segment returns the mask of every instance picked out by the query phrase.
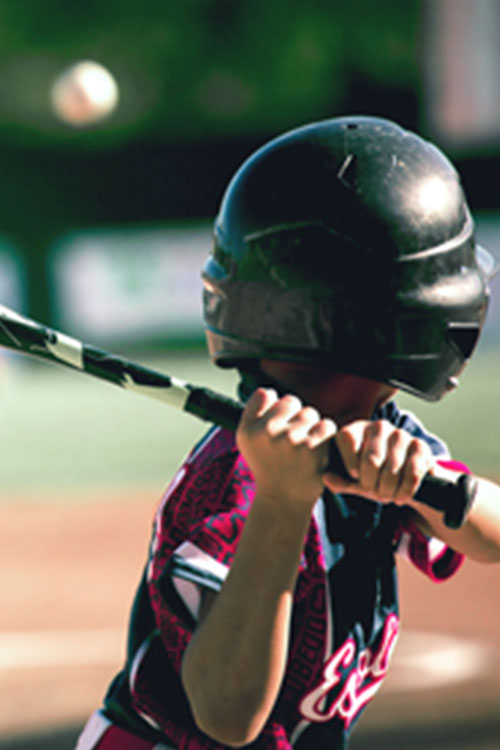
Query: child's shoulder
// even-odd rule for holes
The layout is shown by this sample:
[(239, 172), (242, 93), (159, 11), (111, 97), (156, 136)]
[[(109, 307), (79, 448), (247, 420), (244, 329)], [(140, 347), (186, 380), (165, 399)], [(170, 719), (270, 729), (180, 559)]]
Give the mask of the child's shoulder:
[(227, 528), (232, 531), (235, 524), (235, 518), (243, 520), (249, 509), (253, 496), (254, 483), (248, 468), (237, 448), (234, 432), (221, 428), (212, 428), (196, 445), (165, 491), (157, 510), (155, 524), (155, 534), (159, 538), (164, 549), (175, 549), (182, 540), (199, 538), (209, 526), (210, 534), (219, 533), (220, 528)]

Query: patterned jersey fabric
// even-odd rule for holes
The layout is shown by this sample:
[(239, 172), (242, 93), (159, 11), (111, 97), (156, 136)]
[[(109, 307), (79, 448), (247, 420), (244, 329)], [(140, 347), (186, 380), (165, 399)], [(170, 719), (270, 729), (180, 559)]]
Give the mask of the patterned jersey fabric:
[[(326, 491), (316, 504), (305, 544), (295, 594), (288, 662), (280, 694), (262, 734), (251, 746), (255, 750), (335, 750), (347, 747), (348, 736), (364, 707), (379, 689), (386, 674), (399, 629), (394, 552), (400, 549), (427, 575), (438, 581), (454, 573), (463, 558), (442, 544), (426, 538), (413, 523), (406, 509), (372, 502), (353, 496), (334, 496)], [(197, 621), (202, 588), (219, 591), (229, 570), (254, 496), (254, 483), (248, 467), (236, 448), (234, 434), (216, 427), (195, 448), (171, 484), (161, 502), (155, 518), (149, 558), (135, 601), (130, 624), (127, 665), (114, 681), (105, 700), (105, 713), (116, 723), (153, 740), (166, 742), (182, 750), (220, 750), (224, 748), (197, 729), (180, 681), (181, 660)], [(417, 420), (391, 403), (375, 414), (428, 441), (435, 456), (448, 460), (447, 448), (436, 438), (428, 434)]]

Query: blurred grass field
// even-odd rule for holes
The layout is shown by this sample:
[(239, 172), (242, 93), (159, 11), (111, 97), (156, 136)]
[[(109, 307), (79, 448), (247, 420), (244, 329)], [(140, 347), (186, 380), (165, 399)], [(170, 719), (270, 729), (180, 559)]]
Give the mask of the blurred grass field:
[[(39, 493), (41, 499), (48, 492), (63, 493), (71, 501), (71, 488), (90, 489), (94, 486), (104, 489), (164, 483), (171, 477), (191, 446), (209, 426), (197, 419), (150, 399), (128, 393), (108, 383), (50, 364), (28, 360), (20, 354), (8, 357), (0, 383), (0, 413), (3, 427), (0, 436), (0, 484), (3, 500)], [(190, 352), (152, 360), (140, 359), (141, 363), (191, 382), (209, 385), (225, 392), (233, 392), (234, 375), (223, 372), (219, 374), (203, 354)]]
[[(71, 502), (73, 491), (95, 487), (118, 489), (122, 486), (163, 486), (171, 477), (191, 446), (208, 428), (203, 422), (152, 400), (125, 392), (115, 386), (51, 364), (30, 360), (22, 355), (10, 355), (1, 363), (0, 376), (0, 485), (2, 502), (29, 495), (30, 500), (62, 495)], [(404, 395), (399, 396), (399, 403), (417, 414), (427, 426), (447, 441), (454, 457), (468, 463), (475, 473), (500, 477), (500, 351), (489, 347), (477, 354), (464, 373), (459, 389), (435, 405)], [(210, 363), (204, 350), (174, 354), (142, 362), (161, 371), (235, 396), (236, 377), (234, 373), (219, 370)]]

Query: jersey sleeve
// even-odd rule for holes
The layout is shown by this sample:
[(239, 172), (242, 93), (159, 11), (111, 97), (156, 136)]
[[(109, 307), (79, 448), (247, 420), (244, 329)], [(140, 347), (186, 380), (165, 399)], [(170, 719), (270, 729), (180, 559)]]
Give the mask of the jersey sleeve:
[(194, 620), (198, 621), (203, 589), (219, 592), (229, 570), (228, 566), (215, 560), (193, 541), (186, 541), (181, 544), (173, 554), (169, 567), (170, 574), (173, 586)]
[(418, 527), (413, 519), (407, 519), (399, 527), (396, 538), (398, 553), (407, 559), (419, 570), (435, 582), (441, 582), (451, 577), (459, 568), (462, 564), (464, 559), (463, 555), (455, 551), (438, 539), (426, 536)]
[(219, 455), (215, 454), (206, 465), (199, 461), (188, 462), (183, 468), (179, 477), (164, 497), (156, 518), (148, 575), (150, 586), (157, 590), (158, 602), (168, 600), (173, 587), (177, 596), (181, 598), (191, 615), (196, 621), (200, 599), (200, 589), (205, 588), (217, 592), (221, 587), (229, 571), (254, 493), (253, 480), (245, 463), (236, 450), (230, 450)]

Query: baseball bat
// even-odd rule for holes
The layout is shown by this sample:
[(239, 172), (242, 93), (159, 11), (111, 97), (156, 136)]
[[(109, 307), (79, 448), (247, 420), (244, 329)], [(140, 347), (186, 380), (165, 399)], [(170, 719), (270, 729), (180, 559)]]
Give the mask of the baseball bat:
[[(236, 429), (244, 407), (237, 401), (204, 387), (195, 385), (159, 372), (87, 344), (62, 332), (47, 327), (0, 304), (0, 345), (6, 348), (38, 357), (93, 376), (121, 387), (126, 390), (152, 398), (204, 420), (232, 430)], [(417, 500), (444, 513), (444, 522), (451, 528), (458, 528), (463, 524), (472, 505), (477, 488), (477, 481), (469, 474), (458, 475), (456, 483), (428, 474), (424, 478), (415, 496)], [(347, 475), (334, 439), (330, 447), (330, 468), (335, 472)]]

